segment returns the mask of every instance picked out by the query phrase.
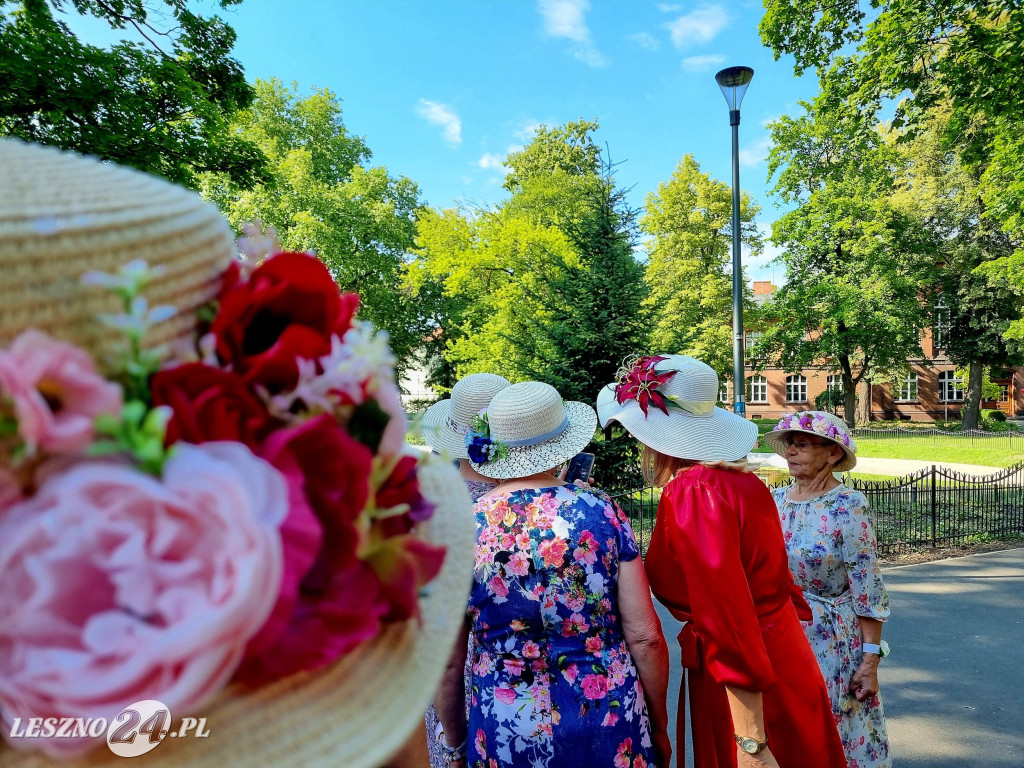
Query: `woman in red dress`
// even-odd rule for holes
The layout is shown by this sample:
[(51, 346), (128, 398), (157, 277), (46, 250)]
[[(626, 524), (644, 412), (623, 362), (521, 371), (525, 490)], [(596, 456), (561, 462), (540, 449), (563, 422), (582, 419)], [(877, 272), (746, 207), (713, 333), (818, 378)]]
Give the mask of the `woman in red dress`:
[[(689, 357), (675, 355), (642, 358), (622, 369), (618, 382), (603, 389), (597, 400), (602, 427), (616, 420), (644, 445), (644, 471), (649, 480), (664, 488), (645, 564), (653, 593), (684, 625), (679, 637), (689, 693), (694, 756), (697, 768), (734, 768), (738, 766), (779, 766), (783, 768), (847, 768), (823, 679), (797, 615), (812, 615), (790, 574), (781, 528), (772, 496), (760, 479), (742, 469), (746, 456), (757, 440), (757, 425), (715, 406), (719, 393), (717, 374), (706, 364)], [(680, 767), (685, 750), (685, 697), (680, 690), (676, 753)]]

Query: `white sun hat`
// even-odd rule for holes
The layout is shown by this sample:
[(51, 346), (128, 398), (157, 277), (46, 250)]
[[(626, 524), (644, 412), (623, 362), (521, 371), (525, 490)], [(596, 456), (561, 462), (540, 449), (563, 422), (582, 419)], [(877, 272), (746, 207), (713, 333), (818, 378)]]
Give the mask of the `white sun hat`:
[(681, 355), (660, 355), (629, 361), (620, 372), (619, 381), (604, 387), (598, 395), (597, 408), (602, 428), (616, 420), (641, 443), (663, 454), (693, 461), (735, 461), (746, 457), (757, 441), (758, 431), (756, 424), (716, 406), (719, 395), (719, 379), (713, 369), (697, 359)]
[(505, 446), (504, 455), (481, 463), (473, 462), (473, 469), (487, 477), (502, 479), (524, 477), (551, 469), (577, 454), (591, 442), (597, 425), (597, 417), (592, 407), (582, 402), (564, 402), (555, 388), (545, 383), (537, 382), (524, 382), (509, 386), (495, 395), (487, 410), (490, 441)]
[(486, 409), (495, 395), (510, 385), (510, 381), (499, 375), (488, 373), (477, 373), (461, 378), (452, 388), (451, 397), (434, 404), (427, 409), (420, 424), (424, 439), (430, 447), (439, 452), (446, 452), (454, 458), (469, 458), (464, 438), (473, 420), (481, 410)]
[(785, 415), (775, 427), (773, 431), (764, 436), (765, 443), (778, 455), (785, 457), (788, 449), (788, 438), (795, 432), (801, 432), (833, 442), (843, 450), (844, 458), (832, 467), (833, 471), (838, 472), (848, 471), (854, 468), (857, 462), (856, 455), (857, 446), (845, 422), (832, 413), (821, 411), (806, 411)]

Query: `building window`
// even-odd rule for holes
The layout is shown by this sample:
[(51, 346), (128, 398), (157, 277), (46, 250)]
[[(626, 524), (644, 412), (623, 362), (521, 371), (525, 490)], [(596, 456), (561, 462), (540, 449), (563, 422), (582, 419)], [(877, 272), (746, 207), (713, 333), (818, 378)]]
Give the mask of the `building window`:
[(832, 374), (827, 377), (827, 381), (826, 390), (835, 390), (841, 392), (843, 389), (842, 376), (838, 374)]
[(1009, 386), (1006, 384), (1000, 384), (1000, 394), (997, 402), (1004, 403), (1009, 403)]
[(917, 401), (918, 397), (918, 375), (915, 373), (909, 373), (902, 382), (896, 400), (899, 402), (910, 402)]
[(759, 374), (748, 378), (748, 401), (752, 403), (768, 403), (767, 392), (767, 379)]
[(947, 343), (950, 329), (950, 312), (944, 298), (940, 297), (934, 309), (933, 343), (936, 348), (945, 348)]
[(720, 384), (719, 398), (719, 402), (724, 403), (730, 403), (729, 386), (729, 381), (722, 381)]
[(747, 360), (752, 359), (751, 349), (758, 340), (763, 336), (763, 332), (749, 331), (745, 334), (744, 356)]
[(938, 376), (939, 396), (940, 402), (962, 402), (964, 393), (963, 390), (963, 380), (957, 377), (954, 371), (941, 371)]
[(807, 402), (807, 379), (802, 375), (792, 375), (786, 377), (786, 402), (797, 403)]

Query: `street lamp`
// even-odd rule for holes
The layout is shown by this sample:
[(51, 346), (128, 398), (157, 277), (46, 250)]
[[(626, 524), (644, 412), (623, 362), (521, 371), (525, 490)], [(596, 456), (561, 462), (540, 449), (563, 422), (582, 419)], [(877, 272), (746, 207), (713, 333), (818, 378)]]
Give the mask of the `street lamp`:
[(744, 337), (742, 311), (742, 289), (739, 167), (739, 143), (740, 105), (754, 73), (754, 69), (744, 66), (736, 66), (720, 70), (715, 77), (729, 106), (730, 124), (732, 131), (732, 202), (733, 276), (734, 386), (734, 413), (745, 416)]

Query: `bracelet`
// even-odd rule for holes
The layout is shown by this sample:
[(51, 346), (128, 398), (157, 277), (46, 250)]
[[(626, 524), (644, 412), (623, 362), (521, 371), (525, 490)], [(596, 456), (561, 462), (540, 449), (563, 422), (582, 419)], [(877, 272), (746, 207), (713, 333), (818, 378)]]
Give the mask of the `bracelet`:
[(438, 745), (442, 753), (444, 760), (449, 763), (464, 758), (466, 754), (466, 740), (456, 747), (451, 747), (444, 741), (443, 732), (437, 741)]

